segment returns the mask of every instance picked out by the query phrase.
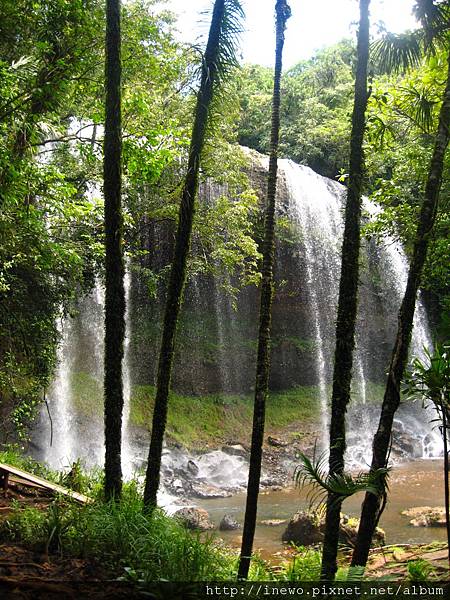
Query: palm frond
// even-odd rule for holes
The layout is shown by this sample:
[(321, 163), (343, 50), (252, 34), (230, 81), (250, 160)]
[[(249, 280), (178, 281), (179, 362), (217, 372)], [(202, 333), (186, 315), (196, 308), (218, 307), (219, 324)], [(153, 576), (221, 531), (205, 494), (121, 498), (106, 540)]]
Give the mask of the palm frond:
[(326, 495), (332, 495), (336, 502), (341, 502), (345, 499), (359, 492), (368, 492), (378, 496), (382, 495), (388, 490), (387, 479), (389, 472), (389, 468), (383, 468), (373, 471), (365, 472), (361, 472), (355, 475), (347, 473), (337, 473), (329, 474), (326, 465), (326, 456), (322, 455), (318, 460), (312, 460), (302, 453), (300, 455), (301, 464), (295, 470), (294, 475), (294, 479), (297, 486), (302, 487), (308, 484), (312, 486), (308, 492), (308, 496), (311, 505), (325, 500)]
[[(238, 65), (238, 53), (241, 34), (243, 33), (243, 23), (245, 16), (240, 0), (224, 0), (223, 14), (220, 25), (217, 56), (214, 63), (215, 70), (214, 79), (214, 84), (218, 86)], [(206, 64), (208, 59), (205, 52), (202, 61), (202, 66), (209, 69), (211, 65)], [(205, 15), (212, 15), (213, 9), (204, 12)]]
[(403, 97), (400, 106), (401, 110), (420, 128), (427, 133), (431, 133), (434, 128), (434, 109), (437, 103), (435, 100), (429, 97), (427, 93), (430, 90), (420, 90), (412, 86), (407, 88), (403, 87), (398, 88), (403, 92)]
[(447, 47), (449, 43), (450, 19), (450, 9), (448, 0), (435, 1), (433, 0), (416, 0), (413, 10), (416, 19), (421, 23), (422, 27), (425, 51), (434, 54), (436, 51), (436, 43), (440, 43)]
[(445, 410), (447, 415), (450, 416), (450, 343), (436, 344), (432, 354), (427, 348), (424, 348), (425, 360), (416, 358), (412, 361), (412, 365), (403, 383), (403, 392), (409, 400), (421, 399), (423, 403), (430, 402), (435, 406), (438, 412)]
[(419, 31), (414, 31), (401, 34), (388, 33), (382, 38), (374, 42), (371, 46), (371, 60), (378, 71), (382, 73), (402, 72), (418, 66), (422, 59), (422, 36)]

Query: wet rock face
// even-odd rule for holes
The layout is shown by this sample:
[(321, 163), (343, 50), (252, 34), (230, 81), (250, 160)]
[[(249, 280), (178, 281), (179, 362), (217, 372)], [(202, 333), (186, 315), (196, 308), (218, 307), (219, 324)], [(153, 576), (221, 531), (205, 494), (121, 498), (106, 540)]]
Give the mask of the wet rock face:
[(231, 456), (240, 456), (244, 458), (248, 457), (248, 453), (242, 445), (238, 444), (236, 444), (232, 445), (222, 446), (222, 451), (227, 454)]
[(407, 517), (411, 517), (410, 524), (415, 527), (446, 527), (445, 512), (445, 507), (435, 507), (423, 506), (421, 507), (414, 507), (401, 512)]
[(219, 530), (222, 531), (229, 531), (236, 530), (241, 528), (241, 524), (237, 522), (235, 518), (231, 515), (230, 514), (226, 514), (222, 519), (219, 525)]
[[(285, 164), (280, 164), (277, 185), (277, 214), (286, 224), (276, 242), (276, 281), (272, 318), (273, 324), (270, 386), (272, 390), (288, 389), (300, 385), (318, 385), (317, 358), (318, 346), (317, 333), (313, 324), (316, 313), (320, 312), (326, 366), (326, 379), (331, 382), (331, 373), (334, 327), (332, 292), (328, 277), (340, 249), (338, 238), (328, 233), (335, 227), (330, 207), (344, 204), (345, 188), (335, 182), (320, 177), (305, 169), (297, 168), (294, 175)], [(220, 278), (200, 274), (186, 286), (175, 360), (173, 386), (178, 392), (197, 395), (219, 392), (230, 393), (250, 393), (253, 385), (254, 358), (258, 324), (257, 320), (258, 290), (253, 286), (244, 287), (237, 296), (235, 311)], [(383, 380), (396, 326), (397, 301), (387, 297), (382, 258), (376, 244), (368, 243), (362, 259), (360, 317), (365, 322), (364, 350), (361, 360), (368, 378), (374, 382)], [(164, 284), (159, 285), (156, 301), (150, 300), (147, 287), (138, 276), (132, 274), (132, 336), (132, 381), (145, 384), (153, 383), (156, 373), (159, 327), (163, 312)], [(142, 244), (147, 251), (141, 258), (141, 266), (155, 273), (164, 273), (171, 259), (174, 236), (173, 228), (166, 223), (149, 221)], [(261, 211), (265, 205), (268, 158), (250, 151), (246, 173), (260, 200)], [(207, 180), (200, 185), (198, 202), (210, 205), (219, 197), (229, 193), (225, 184)], [(304, 220), (298, 220), (299, 196), (309, 198), (310, 205), (315, 205), (316, 191), (329, 200), (321, 222), (314, 220), (320, 213), (304, 211)], [(310, 289), (311, 271), (316, 287)], [(299, 189), (293, 186), (292, 176)]]
[(187, 529), (203, 531), (211, 530), (215, 528), (214, 524), (210, 520), (208, 512), (204, 509), (195, 507), (184, 507), (174, 513), (174, 517), (184, 525)]
[[(292, 518), (282, 536), (283, 541), (305, 546), (319, 543), (323, 541), (325, 528), (325, 515), (316, 511), (298, 511)], [(355, 518), (351, 518), (343, 514), (341, 516), (339, 540), (341, 544), (353, 547), (355, 544), (359, 524), (359, 520)], [(385, 532), (381, 529), (377, 527), (373, 540), (373, 546), (385, 545)]]

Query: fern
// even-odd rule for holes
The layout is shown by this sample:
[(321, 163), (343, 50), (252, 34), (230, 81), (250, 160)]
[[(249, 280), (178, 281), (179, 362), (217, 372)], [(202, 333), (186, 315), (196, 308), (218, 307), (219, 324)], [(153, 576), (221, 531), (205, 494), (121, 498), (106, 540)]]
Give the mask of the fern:
[(309, 459), (305, 454), (301, 453), (300, 456), (301, 464), (295, 470), (294, 479), (297, 486), (302, 487), (308, 484), (312, 486), (308, 493), (308, 497), (311, 505), (315, 505), (324, 502), (327, 496), (331, 494), (335, 502), (340, 503), (345, 499), (359, 492), (369, 492), (379, 497), (385, 494), (388, 489), (387, 480), (390, 468), (383, 468), (365, 473), (361, 472), (355, 475), (347, 473), (333, 474), (329, 475), (326, 463), (326, 455), (323, 455), (316, 461)]

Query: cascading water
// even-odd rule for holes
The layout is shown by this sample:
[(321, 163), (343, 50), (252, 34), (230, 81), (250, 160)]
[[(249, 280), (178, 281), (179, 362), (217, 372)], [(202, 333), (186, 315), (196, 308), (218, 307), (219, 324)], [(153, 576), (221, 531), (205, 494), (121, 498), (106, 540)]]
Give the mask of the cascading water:
[[(310, 169), (296, 164), (289, 160), (280, 160), (279, 166), (280, 173), (284, 174), (288, 191), (290, 216), (298, 228), (300, 260), (306, 261), (306, 277), (304, 282), (307, 292), (307, 299), (317, 347), (315, 360), (321, 399), (325, 435), (322, 439), (325, 449), (327, 438), (327, 422), (335, 332), (335, 320), (340, 270), (340, 256), (343, 228), (343, 200), (345, 188), (337, 183), (319, 176)], [(354, 400), (347, 417), (349, 434), (348, 441), (347, 463), (350, 467), (365, 466), (370, 463), (372, 438), (377, 423), (382, 396), (378, 398), (376, 409), (366, 406), (367, 387), (371, 383), (366, 373), (367, 358), (375, 354), (368, 335), (363, 333), (373, 315), (373, 294), (377, 293), (383, 300), (383, 312), (396, 315), (406, 286), (408, 267), (407, 259), (400, 245), (391, 238), (386, 238), (383, 244), (375, 248), (370, 244), (362, 244), (363, 264), (370, 264), (369, 253), (376, 254), (377, 271), (379, 275), (378, 290), (371, 289), (371, 284), (367, 281), (360, 288), (358, 328), (354, 360), (355, 379), (352, 391)], [(397, 420), (400, 430), (414, 426), (414, 433), (422, 445), (422, 456), (435, 456), (440, 447), (439, 436), (430, 427), (414, 418), (408, 411), (401, 409)], [(411, 347), (411, 355), (423, 358), (424, 354), (423, 347), (431, 347), (425, 310), (419, 297), (416, 309)], [(363, 209), (373, 216), (379, 209), (370, 201), (364, 200)], [(392, 345), (394, 332), (392, 326), (384, 332), (388, 347)]]
[(73, 410), (70, 384), (71, 362), (71, 348), (72, 340), (70, 319), (58, 321), (58, 329), (61, 337), (57, 353), (57, 368), (55, 378), (46, 396), (46, 408), (43, 417), (49, 426), (48, 430), (42, 441), (48, 443), (54, 460), (49, 460), (50, 453), (44, 458), (56, 468), (64, 468), (71, 464), (77, 455), (77, 444), (72, 434), (74, 425), (75, 414)]
[[(49, 465), (55, 468), (69, 467), (76, 459), (81, 458), (87, 467), (91, 467), (104, 464), (103, 405), (104, 315), (104, 288), (98, 279), (92, 291), (79, 302), (76, 316), (66, 316), (62, 322), (61, 329), (62, 335), (57, 357), (58, 364), (55, 380), (50, 389), (47, 398), (51, 421), (46, 416), (47, 410), (42, 411), (39, 429), (40, 444), (41, 448), (39, 454)], [(123, 453), (123, 470), (128, 477), (132, 471), (132, 451), (129, 444), (128, 425), (130, 398), (129, 338), (125, 342), (125, 354), (123, 364), (124, 396)], [(128, 301), (130, 280), (128, 272), (125, 277), (125, 292)], [(50, 445), (51, 431), (44, 431), (53, 427), (53, 439)], [(129, 325), (129, 313), (127, 309), (126, 320)], [(88, 405), (88, 415), (82, 412)]]
[(316, 352), (316, 372), (320, 395), (322, 423), (322, 446), (326, 447), (326, 438), (328, 430), (328, 389), (334, 330), (334, 317), (337, 300), (337, 284), (340, 272), (339, 245), (342, 236), (341, 199), (341, 191), (333, 186), (331, 181), (321, 177), (308, 168), (300, 166), (289, 160), (279, 160), (279, 171), (285, 175), (289, 193), (289, 216), (297, 227), (300, 236), (298, 248), (299, 259), (305, 263), (306, 278), (304, 282), (309, 309), (308, 313), (312, 323)]
[(122, 428), (122, 467), (123, 473), (127, 476), (131, 475), (136, 465), (133, 459), (134, 454), (130, 443), (131, 433), (129, 424), (130, 418), (131, 387), (130, 346), (131, 316), (131, 296), (130, 289), (131, 283), (130, 266), (127, 261), (124, 279), (125, 299), (126, 303), (125, 322), (124, 356), (122, 366), (123, 392), (124, 400)]
[[(320, 401), (322, 427), (319, 441), (326, 449), (331, 385), (343, 221), (344, 187), (288, 160), (279, 160), (279, 206), (290, 220), (290, 241), (278, 243), (276, 268), (278, 280), (274, 303), (271, 387), (280, 391), (298, 386), (314, 386)], [(181, 350), (176, 358), (173, 385), (181, 394), (251, 394), (254, 378), (258, 294), (251, 287), (237, 296), (237, 312), (224, 288), (233, 282), (203, 275), (195, 278), (187, 287), (178, 343)], [(35, 440), (40, 449), (35, 454), (55, 467), (67, 467), (79, 457), (89, 466), (103, 463), (103, 343), (104, 293), (99, 281), (91, 294), (79, 301), (79, 314), (63, 321), (56, 379), (47, 397), (53, 424), (53, 443), (50, 448), (49, 420), (44, 409)], [(362, 247), (360, 296), (354, 369), (353, 399), (348, 414), (348, 466), (365, 466), (370, 462), (372, 434), (377, 423), (385, 376), (396, 329), (396, 318), (407, 277), (407, 260), (399, 244), (389, 238), (381, 245), (365, 241)], [(126, 476), (144, 462), (148, 446), (148, 431), (129, 426), (133, 386), (154, 384), (162, 304), (149, 299), (145, 286), (128, 264), (125, 280), (127, 306), (125, 352), (123, 366), (124, 396), (123, 469)], [(245, 483), (245, 457), (225, 456), (220, 450), (195, 457), (166, 448), (163, 463), (168, 484), (180, 478), (189, 458), (195, 461), (199, 472), (194, 476), (201, 484), (207, 480), (220, 487), (238, 487)], [(440, 437), (427, 426), (417, 407), (402, 406), (397, 414), (396, 435), (404, 456), (437, 456), (441, 451)], [(149, 245), (155, 264), (143, 265), (148, 269), (165, 268), (170, 252), (168, 231), (154, 227)], [(423, 345), (430, 346), (425, 312), (419, 298), (412, 343), (412, 355), (421, 356)], [(199, 196), (209, 203), (226, 191), (223, 186), (208, 184)], [(265, 183), (266, 158), (258, 158), (259, 178)], [(378, 208), (366, 200), (363, 210), (373, 215)]]
[[(37, 435), (34, 439), (34, 444), (38, 446), (37, 457), (48, 463), (51, 467), (59, 469), (71, 467), (73, 462), (80, 458), (89, 467), (102, 464), (104, 455), (103, 440), (103, 428), (101, 424), (102, 404), (103, 352), (103, 317), (104, 295), (102, 288), (98, 282), (91, 293), (79, 301), (78, 314), (73, 317), (69, 315), (62, 320), (61, 331), (61, 340), (58, 348), (56, 377), (47, 395), (49, 417), (46, 409), (42, 409)], [(83, 414), (86, 405), (90, 405), (88, 414)]]

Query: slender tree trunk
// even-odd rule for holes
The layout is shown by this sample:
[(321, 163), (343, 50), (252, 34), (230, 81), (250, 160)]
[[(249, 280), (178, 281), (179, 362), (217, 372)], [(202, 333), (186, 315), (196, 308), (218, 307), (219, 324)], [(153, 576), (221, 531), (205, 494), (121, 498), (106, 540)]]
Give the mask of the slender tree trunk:
[[(374, 438), (371, 471), (387, 466), (394, 415), (400, 403), (400, 386), (405, 370), (413, 325), (413, 320), (417, 293), (423, 268), (426, 258), (431, 231), (435, 221), (441, 184), (445, 153), (448, 145), (449, 137), (450, 107), (450, 54), (449, 52), (447, 82), (439, 118), (439, 124), (425, 190), (406, 288), (398, 317), (398, 329), (390, 364), (378, 428)], [(380, 510), (380, 499), (373, 494), (367, 493), (363, 502), (361, 518), (356, 544), (352, 559), (352, 566), (366, 566), (372, 538)]]
[(270, 340), (273, 291), (274, 242), (275, 228), (275, 210), (277, 175), (277, 162), (280, 120), (280, 84), (282, 68), (282, 57), (286, 22), (290, 15), (290, 9), (285, 0), (276, 0), (276, 45), (271, 132), (270, 156), (267, 189), (267, 204), (266, 208), (260, 305), (260, 317), (258, 343), (252, 437), (245, 516), (238, 576), (241, 580), (247, 578), (250, 564), (255, 530), (260, 479), (265, 418), (265, 406), (268, 388), (270, 365)]
[(105, 346), (104, 369), (105, 431), (105, 497), (119, 499), (121, 494), (122, 481), (121, 460), (121, 441), (123, 396), (122, 365), (125, 328), (125, 295), (124, 291), (123, 230), (121, 203), (121, 165), (122, 143), (121, 120), (121, 55), (120, 0), (106, 0), (106, 61), (105, 66), (106, 100), (104, 146), (104, 175), (105, 267), (106, 280), (105, 299)]
[(163, 440), (167, 421), (168, 399), (173, 361), (175, 337), (186, 275), (186, 263), (189, 250), (198, 184), (199, 165), (204, 142), (210, 104), (213, 98), (214, 86), (217, 74), (217, 61), (219, 54), (219, 45), (225, 10), (224, 0), (215, 0), (210, 30), (202, 67), (202, 77), (197, 99), (196, 110), (189, 153), (188, 168), (183, 189), (178, 218), (178, 226), (167, 295), (157, 378), (157, 386), (153, 416), (151, 441), (149, 452), (144, 495), (144, 505), (150, 509), (156, 506), (160, 477), (160, 470)]
[(447, 534), (448, 554), (449, 568), (450, 566), (450, 501), (449, 478), (449, 464), (448, 441), (448, 430), (447, 407), (445, 398), (443, 398), (442, 405), (442, 421), (443, 433), (444, 455), (444, 494), (445, 504), (446, 524)]
[[(344, 455), (346, 447), (345, 415), (350, 398), (350, 394), (355, 336), (359, 271), (360, 225), (362, 185), (364, 162), (362, 145), (365, 127), (365, 113), (368, 99), (367, 84), (367, 70), (369, 50), (369, 0), (360, 0), (360, 18), (357, 49), (357, 65), (351, 139), (349, 180), (345, 216), (345, 226), (342, 250), (342, 260), (337, 317), (330, 430), (330, 446), (329, 469), (330, 475), (343, 473), (344, 467)], [(338, 497), (330, 493), (327, 500), (326, 524), (324, 539), (321, 578), (325, 581), (333, 581), (337, 568), (337, 555), (339, 534), (341, 502)]]

